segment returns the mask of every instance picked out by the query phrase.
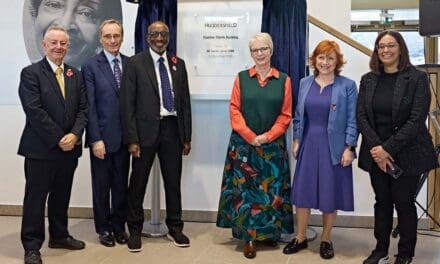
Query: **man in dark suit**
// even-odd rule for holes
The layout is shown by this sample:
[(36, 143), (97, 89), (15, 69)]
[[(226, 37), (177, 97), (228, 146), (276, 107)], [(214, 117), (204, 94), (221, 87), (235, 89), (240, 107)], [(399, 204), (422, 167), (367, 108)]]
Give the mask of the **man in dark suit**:
[(127, 222), (130, 234), (128, 246), (130, 252), (142, 251), (141, 233), (144, 219), (143, 204), (148, 177), (155, 155), (158, 154), (165, 187), (167, 213), (166, 222), (169, 231), (168, 236), (176, 246), (189, 247), (189, 240), (183, 233), (180, 182), (181, 184), (182, 155), (188, 155), (191, 148), (191, 111), (189, 90), (186, 70), (184, 61), (175, 56), (170, 56), (165, 52), (169, 41), (169, 28), (162, 22), (158, 21), (149, 25), (147, 39), (150, 49), (140, 53), (130, 58), (127, 62), (123, 77), (121, 96), (121, 106), (124, 130), (124, 140), (129, 146), (129, 152), (133, 155), (132, 170), (128, 193), (128, 205)]
[(85, 248), (85, 243), (70, 236), (68, 230), (68, 209), (74, 172), (78, 163), (78, 158), (82, 155), (81, 137), (87, 122), (87, 101), (81, 73), (63, 62), (69, 43), (68, 33), (61, 26), (50, 26), (45, 34), (42, 45), (46, 55), (43, 59), (35, 64), (25, 67), (21, 73), (19, 89), (19, 95), (26, 117), (26, 122), (19, 146), (18, 154), (25, 157), (24, 167), (26, 180), (21, 235), (22, 244), (25, 250), (25, 263), (42, 263), (39, 250), (45, 238), (45, 232), (44, 215), (46, 199), (48, 206), (49, 232), (49, 248), (81, 249)]
[(123, 39), (123, 30), (122, 25), (119, 21), (111, 19), (103, 22), (100, 27), (100, 41), (104, 50), (81, 67), (87, 92), (89, 111), (86, 138), (86, 146), (90, 147), (90, 156), (92, 177), (93, 199), (93, 206), (95, 229), (99, 236), (99, 240), (102, 245), (110, 247), (115, 246), (115, 240), (120, 244), (126, 244), (128, 237), (125, 231), (129, 158), (129, 153), (122, 142), (122, 131), (119, 107), (119, 99), (121, 76), (126, 57), (119, 52)]

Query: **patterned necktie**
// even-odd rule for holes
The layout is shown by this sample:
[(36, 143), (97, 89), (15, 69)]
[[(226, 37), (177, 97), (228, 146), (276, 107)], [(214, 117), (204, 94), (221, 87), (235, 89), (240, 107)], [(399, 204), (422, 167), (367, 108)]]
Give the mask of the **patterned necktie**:
[(65, 98), (65, 89), (63, 77), (63, 69), (60, 67), (58, 67), (55, 72), (57, 81), (59, 85), (61, 92), (64, 98)]
[(120, 88), (121, 82), (121, 77), (122, 75), (121, 70), (119, 64), (119, 60), (120, 59), (116, 58), (114, 60), (113, 58), (114, 66), (113, 71), (114, 75), (117, 85), (118, 88)]
[(164, 58), (160, 57), (158, 61), (159, 61), (159, 70), (161, 82), (162, 96), (162, 102), (165, 109), (171, 112), (172, 111), (174, 107), (173, 96), (171, 90), (170, 82), (169, 80), (168, 73), (164, 64)]

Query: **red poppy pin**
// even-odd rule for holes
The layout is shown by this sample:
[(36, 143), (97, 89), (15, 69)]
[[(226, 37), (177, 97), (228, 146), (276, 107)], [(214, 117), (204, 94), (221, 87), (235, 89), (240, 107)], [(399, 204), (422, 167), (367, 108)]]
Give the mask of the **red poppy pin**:
[(175, 56), (174, 55), (171, 59), (171, 61), (174, 63), (172, 64), (177, 64), (177, 57)]
[(69, 77), (73, 76), (73, 72), (72, 69), (67, 69), (66, 74), (67, 77)]

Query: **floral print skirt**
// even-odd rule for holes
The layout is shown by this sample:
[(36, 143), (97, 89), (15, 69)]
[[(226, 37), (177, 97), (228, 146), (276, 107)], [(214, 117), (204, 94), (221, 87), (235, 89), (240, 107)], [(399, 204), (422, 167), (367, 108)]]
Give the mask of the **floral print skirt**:
[(282, 232), (288, 234), (293, 233), (293, 223), (292, 206), (290, 200), (291, 182), (285, 136), (281, 136), (271, 143), (256, 147), (249, 144), (233, 130), (229, 141), (223, 175), (217, 220), (217, 227), (232, 228), (233, 237), (242, 240), (250, 241), (267, 239), (278, 240)]

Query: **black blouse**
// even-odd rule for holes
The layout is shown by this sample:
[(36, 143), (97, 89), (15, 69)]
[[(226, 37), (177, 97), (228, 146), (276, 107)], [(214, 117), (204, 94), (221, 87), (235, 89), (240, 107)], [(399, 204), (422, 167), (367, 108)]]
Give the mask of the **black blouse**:
[(378, 79), (377, 86), (374, 93), (373, 101), (372, 108), (373, 106), (374, 120), (377, 134), (382, 141), (384, 141), (391, 137), (393, 132), (392, 115), (392, 104), (394, 89), (398, 72), (394, 73), (381, 73)]

